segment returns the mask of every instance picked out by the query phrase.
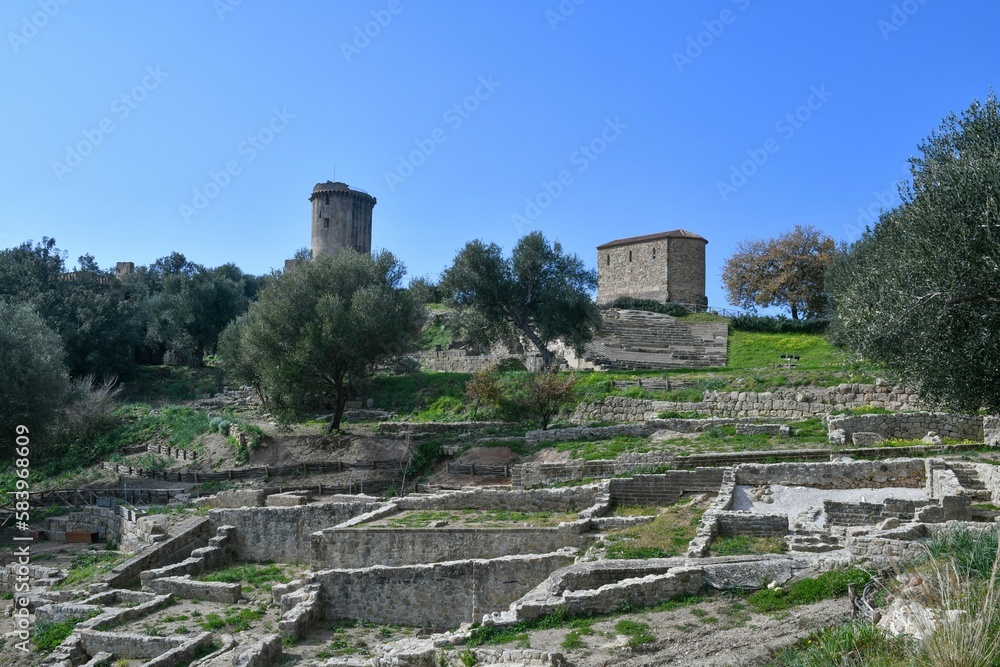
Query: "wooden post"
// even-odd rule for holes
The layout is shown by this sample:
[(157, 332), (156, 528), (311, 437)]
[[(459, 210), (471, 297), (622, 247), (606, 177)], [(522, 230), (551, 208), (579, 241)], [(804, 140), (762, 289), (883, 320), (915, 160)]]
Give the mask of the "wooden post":
[(470, 465), (471, 472), (469, 473), (473, 476), (477, 475), (476, 474), (475, 464), (474, 463)]
[(848, 586), (848, 591), (851, 608), (851, 617), (856, 618), (858, 611), (856, 602), (857, 596), (857, 585), (851, 582)]

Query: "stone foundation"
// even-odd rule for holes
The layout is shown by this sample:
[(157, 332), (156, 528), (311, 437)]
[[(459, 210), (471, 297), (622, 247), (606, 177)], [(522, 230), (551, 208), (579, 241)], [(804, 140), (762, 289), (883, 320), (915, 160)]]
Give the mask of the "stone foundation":
[(736, 484), (754, 486), (777, 484), (793, 486), (804, 486), (823, 489), (844, 489), (898, 487), (917, 488), (925, 486), (926, 476), (924, 459), (891, 459), (883, 461), (842, 461), (822, 463), (743, 464), (735, 468)]
[(484, 614), (501, 610), (536, 586), (558, 568), (571, 564), (575, 558), (575, 549), (548, 554), (458, 561), (397, 567), (378, 566), (360, 569), (319, 571), (309, 576), (310, 583), (321, 583), (321, 601), (324, 619), (356, 619), (421, 627), (457, 627), (460, 623), (478, 621)]
[(864, 432), (874, 433), (885, 438), (920, 440), (930, 432), (936, 432), (939, 437), (980, 442), (984, 441), (984, 417), (977, 415), (968, 415), (939, 412), (904, 412), (888, 414), (870, 414), (843, 416), (830, 416), (828, 420), (828, 431), (842, 430), (846, 439), (850, 441), (855, 433)]
[(233, 535), (234, 557), (239, 560), (260, 562), (271, 561), (287, 563), (296, 562), (308, 562), (311, 556), (309, 536), (314, 532), (336, 525), (383, 505), (373, 500), (348, 503), (330, 503), (291, 507), (266, 507), (213, 510), (208, 516), (214, 527), (226, 525), (233, 526), (235, 530)]
[(571, 419), (576, 423), (603, 422), (643, 422), (649, 419), (656, 419), (659, 413), (670, 411), (685, 412), (696, 412), (713, 417), (738, 418), (754, 418), (767, 417), (781, 419), (798, 420), (825, 415), (831, 412), (853, 408), (872, 407), (895, 411), (915, 410), (923, 406), (913, 390), (883, 385), (843, 384), (836, 387), (822, 388), (780, 389), (770, 392), (729, 392), (705, 391), (701, 401), (689, 402), (657, 401), (624, 397), (608, 397), (599, 402), (579, 404)]
[(510, 528), (344, 528), (332, 528), (312, 534), (312, 554), (309, 562), (314, 569), (354, 569), (377, 565), (392, 567), (476, 558), (497, 558), (511, 554), (541, 554), (553, 552), (565, 547), (585, 547), (594, 540), (595, 536), (585, 534), (586, 522), (565, 524), (558, 527)]

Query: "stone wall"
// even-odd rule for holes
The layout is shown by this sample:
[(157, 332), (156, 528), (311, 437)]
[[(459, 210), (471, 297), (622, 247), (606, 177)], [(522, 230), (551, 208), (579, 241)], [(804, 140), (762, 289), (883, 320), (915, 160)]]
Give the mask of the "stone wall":
[(649, 436), (656, 430), (653, 426), (646, 424), (620, 424), (611, 426), (597, 427), (577, 427), (542, 430), (533, 430), (525, 433), (525, 442), (530, 445), (536, 445), (540, 443), (559, 442), (582, 440), (593, 440), (608, 439), (622, 436), (643, 437)]
[(442, 433), (459, 433), (481, 431), (505, 426), (504, 422), (380, 422), (374, 427), (377, 433), (402, 433), (406, 432), (435, 434)]
[(154, 545), (130, 559), (114, 567), (105, 581), (113, 588), (124, 588), (138, 581), (142, 571), (176, 563), (188, 557), (194, 549), (206, 546), (214, 532), (208, 519), (204, 517), (196, 517), (186, 521), (176, 528), (174, 535), (167, 540)]
[(705, 293), (705, 248), (707, 241), (692, 234), (692, 237), (664, 237), (626, 244), (598, 247), (598, 304), (607, 304), (620, 297), (629, 297), (679, 303), (707, 304)]
[(66, 532), (85, 532), (98, 533), (100, 539), (117, 545), (119, 549), (127, 553), (135, 553), (149, 545), (166, 539), (166, 531), (167, 517), (162, 515), (152, 516), (145, 516), (130, 506), (124, 505), (116, 505), (112, 507), (87, 506), (79, 508), (63, 516), (46, 518), (42, 526), (50, 540), (64, 541)]
[(209, 519), (215, 528), (227, 525), (234, 526), (233, 540), (234, 555), (237, 560), (284, 562), (307, 562), (311, 556), (310, 534), (336, 525), (381, 506), (380, 502), (360, 500), (352, 503), (330, 503), (291, 507), (270, 507), (219, 509), (210, 512)]
[(333, 528), (314, 533), (311, 538), (312, 553), (309, 561), (314, 569), (350, 569), (378, 565), (391, 567), (477, 558), (496, 558), (511, 554), (541, 554), (553, 552), (565, 547), (583, 547), (589, 545), (596, 537), (582, 533), (586, 526), (577, 522), (556, 527), (510, 528)]
[(977, 442), (983, 442), (983, 417), (978, 415), (968, 415), (937, 412), (905, 412), (907, 413), (870, 414), (843, 416), (831, 416), (828, 420), (828, 431), (843, 430), (847, 441), (851, 440), (854, 433), (861, 432), (873, 432), (885, 438), (912, 439), (921, 439), (931, 432), (935, 432), (943, 438), (970, 440)]
[(602, 460), (588, 461), (577, 459), (559, 463), (532, 463), (513, 466), (511, 474), (511, 483), (513, 489), (525, 489), (553, 484), (570, 480), (589, 479), (605, 479), (620, 475), (666, 467), (675, 467), (676, 458), (669, 450), (644, 453), (629, 453), (612, 460)]
[(924, 459), (891, 459), (884, 461), (840, 461), (825, 463), (801, 463), (745, 464), (735, 467), (736, 484), (752, 486), (775, 484), (831, 489), (875, 488), (894, 487), (919, 488), (927, 486)]
[(888, 518), (894, 518), (907, 521), (913, 519), (917, 503), (911, 500), (887, 499), (882, 503), (849, 503), (837, 502), (828, 500), (824, 501), (824, 510), (828, 524), (843, 526), (875, 525)]
[(517, 490), (512, 491), (505, 488), (481, 488), (424, 496), (406, 496), (393, 502), (399, 510), (462, 510), (466, 509), (541, 512), (549, 511), (558, 512), (580, 511), (594, 504), (601, 490), (596, 483), (584, 486), (549, 489)]
[(716, 514), (718, 537), (741, 535), (748, 535), (754, 537), (781, 537), (788, 533), (789, 527), (787, 514), (769, 514), (732, 511), (717, 511)]
[(661, 474), (641, 475), (625, 478), (615, 478), (610, 480), (610, 494), (613, 502), (620, 505), (670, 506), (676, 503), (684, 493), (696, 493), (700, 492), (717, 493), (723, 478), (724, 468), (697, 468), (689, 471), (671, 471)]
[(464, 349), (450, 349), (448, 350), (426, 350), (418, 352), (414, 355), (420, 363), (422, 370), (432, 372), (474, 373), (497, 364), (505, 359), (514, 358), (522, 362), (529, 370), (538, 371), (543, 367), (541, 356), (536, 354), (524, 354), (496, 353), (484, 354), (472, 352)]
[(992, 498), (992, 502), (996, 503), (1000, 502), (1000, 466), (984, 463), (979, 463), (974, 465), (980, 479), (986, 488), (991, 494)]
[(571, 418), (575, 423), (604, 422), (643, 422), (667, 411), (696, 412), (715, 417), (740, 418), (768, 417), (786, 419), (802, 419), (825, 415), (832, 411), (863, 407), (874, 407), (894, 411), (916, 410), (921, 407), (920, 399), (912, 390), (884, 385), (856, 384), (843, 384), (835, 387), (820, 388), (778, 389), (772, 392), (729, 392), (705, 391), (701, 401), (693, 402), (659, 401), (612, 396), (595, 403), (581, 403)]
[(1000, 416), (986, 416), (983, 421), (984, 439), (985, 443), (992, 446), (1000, 446)]
[(326, 619), (353, 619), (420, 627), (456, 627), (461, 623), (479, 621), (484, 614), (502, 610), (546, 579), (552, 572), (573, 562), (575, 557), (573, 549), (542, 555), (520, 555), (484, 560), (480, 559), (396, 567), (378, 566), (360, 569), (319, 571), (311, 575), (309, 583), (320, 583), (323, 614)]

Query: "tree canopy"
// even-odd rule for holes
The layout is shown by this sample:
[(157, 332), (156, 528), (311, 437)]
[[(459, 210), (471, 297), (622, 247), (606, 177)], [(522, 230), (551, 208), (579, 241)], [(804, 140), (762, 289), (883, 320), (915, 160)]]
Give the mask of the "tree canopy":
[(68, 367), (72, 376), (129, 377), (136, 371), (135, 351), (144, 346), (156, 357), (166, 351), (174, 363), (198, 364), (215, 348), (220, 331), (233, 319), (244, 312), (263, 281), (231, 264), (209, 269), (187, 260), (184, 255), (175, 252), (147, 266), (137, 267), (134, 273), (118, 276), (113, 269), (102, 270), (92, 255), (82, 254), (74, 271), (66, 271), (66, 253), (58, 249), (55, 239), (46, 237), (39, 243), (26, 242), (0, 251), (0, 297), (12, 304), (26, 304), (36, 311), (48, 327), (62, 338)]
[(333, 408), (329, 430), (339, 429), (350, 386), (369, 374), (374, 366), (404, 355), (415, 347), (423, 317), (422, 307), (401, 284), (406, 269), (388, 251), (371, 256), (345, 249), (332, 256), (323, 256), (302, 264), (291, 274), (276, 277), (264, 287), (244, 318), (237, 319), (221, 336), (220, 352), (224, 365), (237, 371), (244, 380), (258, 383), (272, 410), (287, 418), (298, 418), (317, 410)]
[(789, 309), (794, 320), (803, 315), (808, 318), (824, 315), (827, 308), (825, 277), (836, 251), (835, 241), (814, 227), (797, 225), (794, 229), (770, 240), (751, 239), (741, 242), (736, 251), (726, 262), (722, 276), (729, 303), (754, 311), (759, 307), (777, 306)]
[(477, 240), (468, 243), (457, 255), (451, 267), (444, 272), (440, 286), (447, 302), (460, 312), (459, 323), (466, 336), (472, 341), (488, 347), (501, 342), (514, 350), (524, 339), (536, 347), (547, 369), (555, 356), (548, 346), (559, 339), (580, 352), (600, 325), (600, 314), (590, 295), (597, 285), (596, 272), (587, 269), (576, 255), (564, 253), (559, 242), (550, 244), (539, 231), (520, 238), (509, 258), (505, 258), (500, 247)]
[(16, 426), (22, 425), (28, 428), (33, 440), (39, 440), (40, 435), (53, 432), (70, 392), (69, 376), (64, 361), (65, 352), (60, 337), (47, 326), (39, 315), (28, 304), (12, 304), (0, 299), (0, 431), (3, 435), (0, 446), (0, 456), (11, 453)]
[(920, 155), (910, 159), (912, 183), (901, 188), (902, 204), (882, 214), (878, 222), (837, 261), (831, 273), (830, 286), (835, 315), (833, 326), (834, 340), (857, 353), (863, 359), (881, 365), (897, 379), (919, 389), (925, 398), (971, 412), (983, 408), (1000, 412), (1000, 106), (994, 94), (983, 103), (975, 102), (960, 115), (952, 114), (919, 145)]

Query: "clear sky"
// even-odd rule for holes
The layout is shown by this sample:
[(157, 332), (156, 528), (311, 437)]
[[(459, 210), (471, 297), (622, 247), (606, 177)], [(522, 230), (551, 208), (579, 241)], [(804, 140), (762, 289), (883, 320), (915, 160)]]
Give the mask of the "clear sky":
[(0, 118), (0, 247), (53, 236), (71, 259), (90, 251), (104, 268), (126, 259), (143, 265), (176, 250), (209, 267), (232, 261), (251, 273), (267, 273), (309, 243), (310, 193), (314, 183), (337, 179), (375, 195), (373, 246), (391, 249), (415, 275), (437, 276), (466, 241), (480, 237), (509, 249), (522, 234), (537, 228), (594, 267), (597, 245), (618, 238), (684, 227), (709, 239), (707, 292), (711, 306), (726, 305), (718, 273), (740, 239), (777, 235), (797, 224), (813, 224), (838, 239), (855, 240), (870, 211), (898, 202), (894, 189), (918, 143), (951, 111), (960, 111), (998, 86), (1000, 3), (985, 0), (655, 1), (549, 0), (490, 2), (446, 0), (205, 0), (163, 1), (5, 0), (0, 7), (0, 74), (6, 91)]

